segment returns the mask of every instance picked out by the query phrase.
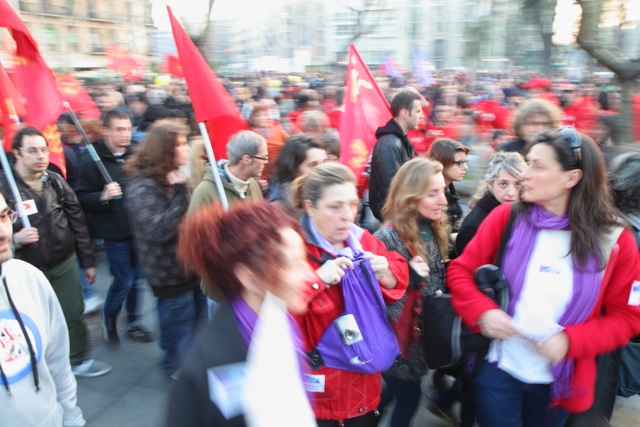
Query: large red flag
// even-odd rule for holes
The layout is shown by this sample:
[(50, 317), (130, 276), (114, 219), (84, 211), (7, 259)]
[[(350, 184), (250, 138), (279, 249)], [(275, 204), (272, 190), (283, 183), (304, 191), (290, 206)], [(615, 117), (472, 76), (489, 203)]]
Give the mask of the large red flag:
[(0, 62), (0, 107), (1, 123), (4, 130), (4, 148), (6, 152), (10, 152), (12, 143), (13, 136), (18, 131), (18, 126), (17, 122), (18, 118), (26, 116), (26, 111), (14, 86)]
[(65, 74), (58, 74), (54, 73), (59, 91), (62, 93), (68, 102), (73, 112), (83, 119), (100, 119), (101, 115), (100, 111), (93, 100), (73, 74), (69, 73)]
[(184, 78), (184, 72), (180, 60), (177, 56), (168, 54), (165, 57), (165, 72), (166, 72), (178, 78)]
[(358, 178), (365, 167), (376, 140), (375, 133), (376, 129), (392, 118), (390, 106), (365, 63), (362, 59), (354, 44), (350, 44), (349, 55), (347, 70), (347, 78), (344, 105), (344, 113), (340, 124), (339, 133), (341, 145), (341, 162), (351, 168)]
[(240, 131), (249, 128), (233, 100), (215, 74), (208, 65), (205, 60), (181, 25), (175, 18), (169, 6), (167, 6), (168, 12), (177, 49), (183, 68), (184, 75), (192, 102), (193, 108), (198, 122), (206, 122), (214, 153), (217, 158), (227, 158), (226, 145), (231, 136)]
[(25, 100), (29, 123), (43, 132), (49, 143), (50, 155), (50, 162), (56, 164), (66, 176), (66, 169), (61, 141), (56, 125), (56, 121), (59, 115), (65, 111), (62, 96), (58, 90), (54, 76), (46, 64), (38, 49), (37, 45), (26, 26), (6, 0), (0, 0), (0, 27), (7, 27), (16, 43), (16, 63), (14, 77), (17, 89), (21, 92)]

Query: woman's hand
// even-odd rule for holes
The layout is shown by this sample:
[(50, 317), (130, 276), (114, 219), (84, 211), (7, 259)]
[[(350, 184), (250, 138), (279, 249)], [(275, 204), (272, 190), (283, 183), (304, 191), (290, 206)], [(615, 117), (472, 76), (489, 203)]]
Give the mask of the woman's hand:
[(187, 180), (187, 177), (182, 172), (178, 170), (174, 170), (174, 171), (169, 172), (166, 177), (168, 182), (170, 185), (179, 184), (185, 184)]
[(569, 340), (567, 334), (563, 331), (561, 331), (540, 342), (536, 343), (536, 349), (538, 353), (548, 359), (552, 365), (554, 365), (563, 360), (566, 356), (569, 350)]
[(428, 277), (429, 273), (430, 273), (430, 269), (426, 261), (420, 256), (414, 256), (409, 262), (410, 267), (420, 276), (424, 278)]
[(513, 336), (521, 335), (512, 322), (512, 318), (505, 311), (498, 309), (492, 309), (484, 312), (479, 319), (478, 324), (482, 334), (489, 338), (494, 339), (505, 340)]
[(394, 289), (397, 284), (397, 279), (390, 270), (388, 261), (386, 257), (381, 256), (374, 254), (371, 252), (364, 252), (365, 257), (369, 259), (374, 273), (381, 286), (382, 286), (388, 289)]
[(316, 273), (321, 280), (328, 286), (338, 284), (345, 275), (345, 269), (353, 269), (353, 262), (349, 259), (345, 257), (339, 257), (335, 259), (326, 261), (321, 267), (316, 270)]

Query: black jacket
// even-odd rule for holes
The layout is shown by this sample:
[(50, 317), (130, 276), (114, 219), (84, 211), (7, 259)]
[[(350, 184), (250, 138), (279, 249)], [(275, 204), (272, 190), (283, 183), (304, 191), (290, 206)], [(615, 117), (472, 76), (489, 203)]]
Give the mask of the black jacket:
[(460, 227), (461, 222), (464, 214), (461, 206), (459, 202), (459, 197), (458, 195), (452, 182), (445, 193), (448, 204), (447, 212), (452, 233), (457, 233)]
[(512, 140), (498, 146), (498, 151), (509, 152), (518, 152), (524, 157), (526, 153), (525, 152), (526, 147), (527, 149), (527, 144), (525, 140), (521, 138), (516, 139)]
[(173, 387), (169, 401), (167, 421), (166, 425), (172, 427), (219, 426), (242, 427), (246, 425), (243, 414), (227, 420), (209, 397), (208, 369), (236, 363), (242, 363), (246, 361), (247, 353), (247, 347), (242, 337), (232, 310), (228, 304), (223, 304), (220, 308), (211, 322), (199, 333), (192, 346), (187, 352), (177, 383)]
[(386, 199), (391, 181), (401, 166), (415, 156), (415, 150), (405, 133), (397, 122), (392, 118), (386, 125), (377, 129), (376, 134), (378, 140), (375, 145), (372, 153), (371, 168), (371, 173), (369, 187), (369, 200), (371, 211), (378, 220), (382, 221), (381, 211)]
[(129, 184), (123, 197), (131, 228), (134, 237), (142, 271), (155, 296), (159, 298), (174, 298), (185, 294), (199, 285), (199, 281), (196, 275), (184, 272), (176, 257), (178, 238), (179, 225), (186, 213), (189, 203), (189, 192), (185, 184), (176, 184), (167, 189), (157, 180), (147, 177), (133, 179)]
[(472, 239), (475, 235), (480, 225), (492, 210), (501, 204), (490, 191), (485, 196), (480, 199), (475, 207), (470, 211), (461, 224), (455, 244), (456, 252), (457, 256), (461, 255), (466, 246)]
[[(122, 197), (105, 202), (100, 201), (99, 198), (106, 184), (94, 160), (88, 154), (82, 158), (76, 193), (86, 215), (88, 227), (92, 237), (104, 239), (106, 241), (126, 241), (132, 238), (127, 214)], [(128, 177), (122, 172), (122, 167), (131, 153), (128, 149), (121, 157), (114, 156), (102, 140), (93, 145), (111, 178), (119, 184), (124, 193), (129, 181)]]
[[(80, 204), (73, 190), (60, 175), (53, 172), (46, 172), (42, 192), (35, 191), (21, 179), (15, 170), (13, 174), (23, 202), (34, 200), (38, 212), (28, 216), (31, 226), (38, 229), (39, 241), (16, 248), (15, 257), (29, 263), (42, 270), (48, 270), (58, 265), (76, 253), (83, 268), (96, 267), (96, 262), (91, 241)], [(15, 208), (15, 202), (3, 172), (0, 179), (2, 193), (9, 206)], [(14, 234), (23, 228), (22, 222), (18, 219), (13, 226)]]

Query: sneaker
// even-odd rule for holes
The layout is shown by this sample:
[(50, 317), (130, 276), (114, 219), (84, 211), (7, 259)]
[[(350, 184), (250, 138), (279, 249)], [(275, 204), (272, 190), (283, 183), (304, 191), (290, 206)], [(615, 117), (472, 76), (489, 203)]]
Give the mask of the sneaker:
[(428, 411), (443, 420), (448, 426), (456, 427), (460, 425), (460, 421), (458, 417), (455, 413), (452, 407), (446, 408), (442, 408), (432, 401), (428, 402), (427, 407)]
[(104, 375), (108, 373), (112, 370), (111, 366), (103, 362), (98, 361), (93, 359), (89, 359), (78, 365), (72, 367), (72, 371), (75, 376), (80, 377), (95, 377)]
[(155, 340), (154, 336), (152, 332), (143, 328), (144, 327), (137, 326), (128, 329), (127, 333), (128, 337), (133, 340), (146, 343), (151, 342)]
[(103, 301), (98, 295), (94, 295), (84, 300), (84, 314), (87, 315), (94, 313), (101, 309), (103, 305)]
[(103, 332), (103, 338), (105, 342), (111, 347), (120, 347), (120, 339), (118, 335), (117, 328), (108, 328), (103, 318), (102, 326)]

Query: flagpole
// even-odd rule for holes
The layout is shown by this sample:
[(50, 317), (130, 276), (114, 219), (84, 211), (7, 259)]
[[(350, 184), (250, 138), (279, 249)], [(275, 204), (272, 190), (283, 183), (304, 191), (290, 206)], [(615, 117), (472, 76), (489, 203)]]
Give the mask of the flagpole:
[(214, 180), (219, 196), (224, 211), (228, 211), (229, 206), (225, 191), (221, 180), (220, 175), (217, 171), (217, 165), (215, 155), (213, 151), (207, 130), (204, 122), (199, 122), (198, 124), (204, 143), (205, 148), (209, 162), (211, 167)]
[(24, 210), (21, 197), (15, 179), (13, 175), (12, 169), (7, 158), (4, 148), (2, 147), (0, 155), (0, 161), (2, 164), (3, 170), (13, 196), (14, 200), (16, 204), (16, 208), (24, 228), (28, 228), (32, 226), (31, 225), (27, 215)]
[(81, 136), (84, 142), (86, 148), (92, 159), (95, 163), (98, 169), (106, 183), (107, 184), (114, 182), (110, 176), (98, 154), (93, 145), (90, 141), (85, 131), (82, 126), (77, 117), (71, 108), (66, 98), (63, 102), (65, 108), (69, 114), (74, 124)]

